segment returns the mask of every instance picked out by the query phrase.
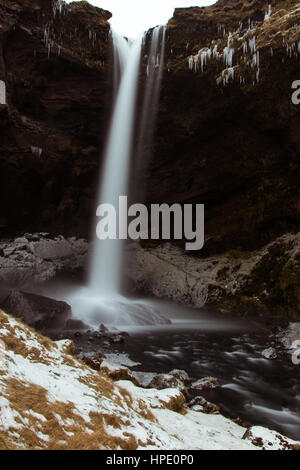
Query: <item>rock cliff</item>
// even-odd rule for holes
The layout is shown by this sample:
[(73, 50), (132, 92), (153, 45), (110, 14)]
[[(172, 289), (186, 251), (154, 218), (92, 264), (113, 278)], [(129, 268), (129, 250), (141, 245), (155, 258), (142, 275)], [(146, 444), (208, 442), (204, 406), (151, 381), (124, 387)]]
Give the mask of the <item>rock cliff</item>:
[(34, 227), (47, 227), (56, 231), (63, 227), (65, 231), (88, 232), (86, 213), (91, 214), (92, 208), (90, 202), (94, 197), (97, 182), (99, 155), (103, 147), (110, 106), (110, 79), (109, 68), (110, 48), (108, 19), (112, 16), (109, 12), (96, 8), (85, 2), (75, 2), (69, 5), (57, 0), (0, 0), (0, 79), (6, 83), (6, 105), (0, 105), (1, 142), (0, 161), (0, 226), (4, 233), (14, 233)]
[[(200, 269), (213, 257), (218, 256), (239, 288), (229, 295), (218, 271), (208, 273), (209, 284), (218, 282), (218, 295), (209, 296), (213, 305), (225, 309), (274, 313), (274, 306), (280, 301), (279, 314), (300, 315), (298, 270), (299, 255), (292, 250), (297, 247), (300, 217), (299, 191), (300, 107), (292, 103), (292, 82), (299, 80), (300, 30), (300, 7), (296, 0), (272, 0), (271, 5), (262, 0), (220, 0), (211, 7), (177, 9), (167, 26), (165, 65), (152, 158), (147, 169), (138, 179), (146, 202), (205, 203), (205, 248), (190, 261)], [(111, 108), (111, 57), (108, 20), (112, 14), (82, 1), (67, 5), (59, 0), (0, 0), (0, 80), (6, 84), (6, 104), (0, 104), (0, 228), (3, 236), (24, 232), (49, 231), (66, 235), (86, 236), (90, 233), (99, 170)], [(235, 277), (234, 263), (228, 267), (226, 260), (231, 250), (238, 250), (238, 257), (257, 260), (257, 254), (264, 256), (273, 273), (261, 267), (251, 281), (251, 288)], [(276, 268), (276, 250), (270, 249), (279, 239), (281, 262)], [(150, 281), (146, 272), (147, 287), (156, 285), (159, 278)], [(246, 269), (246, 278), (254, 274)], [(183, 254), (181, 246), (173, 248)], [(186, 298), (183, 290), (178, 297)], [(163, 294), (175, 298), (172, 292)], [(295, 239), (295, 245), (286, 241)], [(0, 92), (3, 100), (3, 83)]]
[(166, 66), (162, 90), (153, 158), (142, 185), (148, 184), (148, 202), (198, 202), (206, 205), (206, 253), (219, 252), (231, 248), (257, 249), (279, 235), (299, 229), (300, 216), (299, 199), (299, 164), (300, 142), (299, 124), (300, 108), (292, 103), (292, 83), (299, 79), (300, 17), (299, 3), (295, 1), (273, 1), (270, 11), (267, 2), (255, 0), (249, 1), (221, 0), (211, 7), (201, 8), (177, 9), (168, 26), (166, 48)]

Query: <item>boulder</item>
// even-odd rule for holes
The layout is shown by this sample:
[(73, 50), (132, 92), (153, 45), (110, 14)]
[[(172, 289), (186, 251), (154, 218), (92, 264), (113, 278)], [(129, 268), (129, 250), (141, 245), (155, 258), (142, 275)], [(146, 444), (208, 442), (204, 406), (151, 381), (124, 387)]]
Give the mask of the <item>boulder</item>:
[(220, 408), (218, 405), (211, 403), (204, 398), (205, 397), (197, 396), (188, 403), (188, 407), (195, 411), (202, 412), (208, 414), (217, 414), (220, 412)]
[(27, 289), (31, 287), (32, 283), (40, 283), (55, 277), (59, 273), (63, 271), (68, 271), (72, 272), (78, 269), (83, 269), (86, 263), (88, 248), (88, 242), (82, 239), (76, 240), (77, 239), (68, 240), (62, 236), (51, 238), (49, 234), (45, 233), (38, 233), (31, 235), (28, 233), (23, 237), (2, 243), (1, 248), (2, 258), (0, 255), (0, 282), (6, 285), (16, 287), (20, 289)]
[(276, 349), (272, 347), (271, 347), (267, 349), (266, 349), (261, 353), (264, 358), (267, 359), (272, 360), (277, 359), (278, 356), (277, 353)]
[(171, 371), (168, 373), (178, 379), (184, 383), (186, 383), (190, 382), (190, 378), (187, 372), (183, 370), (175, 369)]
[(179, 390), (183, 393), (185, 394), (187, 393), (186, 388), (184, 382), (177, 377), (173, 375), (169, 374), (155, 374), (151, 381), (150, 382), (147, 388), (154, 388), (159, 390), (169, 388), (175, 388)]
[(113, 362), (107, 359), (104, 359), (101, 363), (100, 367), (100, 371), (106, 375), (108, 375), (111, 379), (115, 381), (124, 380), (128, 380), (132, 382), (136, 385), (138, 385), (138, 383), (132, 372), (126, 367), (119, 364)]
[(216, 389), (220, 387), (219, 381), (215, 378), (211, 377), (206, 377), (196, 381), (191, 384), (191, 388), (195, 390), (211, 390)]
[(1, 304), (1, 307), (4, 311), (22, 319), (27, 324), (41, 330), (57, 330), (65, 327), (67, 321), (71, 314), (71, 307), (65, 302), (59, 301), (49, 298), (29, 293), (13, 290), (4, 300)]

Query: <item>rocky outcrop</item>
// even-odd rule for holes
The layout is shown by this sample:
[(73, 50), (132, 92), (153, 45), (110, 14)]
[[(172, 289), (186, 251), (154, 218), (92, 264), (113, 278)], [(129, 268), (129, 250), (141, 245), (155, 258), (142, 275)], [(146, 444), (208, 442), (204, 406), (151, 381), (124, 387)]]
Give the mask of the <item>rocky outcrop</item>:
[(166, 68), (164, 73), (153, 157), (140, 185), (142, 191), (147, 187), (146, 202), (158, 202), (205, 203), (206, 242), (203, 253), (210, 254), (224, 252), (229, 249), (256, 249), (285, 233), (299, 229), (300, 216), (299, 201), (299, 160), (300, 144), (298, 127), (300, 108), (292, 103), (292, 83), (299, 78), (300, 11), (295, 0), (273, 1), (270, 17), (267, 2), (260, 0), (239, 1), (233, 0), (221, 0), (211, 7), (177, 9), (167, 28), (166, 55)]
[(86, 240), (73, 237), (67, 238), (61, 236), (52, 236), (48, 233), (42, 232), (32, 234), (26, 233), (24, 236), (11, 240), (4, 241), (0, 243), (0, 279), (2, 286), (25, 288), (34, 284), (43, 282), (53, 278), (62, 272), (73, 272), (84, 267), (86, 263), (88, 250), (88, 244)]
[(137, 288), (158, 297), (168, 298), (178, 303), (199, 307), (215, 308), (225, 313), (237, 313), (243, 315), (270, 315), (300, 320), (300, 273), (299, 269), (300, 253), (300, 233), (295, 235), (288, 234), (278, 238), (260, 250), (252, 251), (232, 250), (222, 254), (217, 254), (204, 258), (192, 257), (184, 253), (184, 250), (171, 244), (167, 244), (149, 248), (143, 248), (137, 244), (132, 245), (128, 255), (128, 265), (127, 274)]
[(0, 137), (1, 141), (0, 164), (0, 227), (3, 233), (14, 234), (18, 231), (61, 229), (65, 233), (88, 233), (98, 175), (99, 159), (104, 143), (110, 107), (110, 48), (108, 19), (112, 16), (109, 12), (92, 6), (87, 2), (64, 3), (60, 0), (0, 0), (0, 79), (6, 82), (7, 105), (0, 105)]
[(13, 291), (1, 303), (1, 308), (13, 315), (22, 319), (26, 324), (34, 327), (40, 330), (59, 330), (65, 327), (68, 319), (71, 315), (71, 308), (67, 303), (48, 298), (41, 296), (23, 292)]

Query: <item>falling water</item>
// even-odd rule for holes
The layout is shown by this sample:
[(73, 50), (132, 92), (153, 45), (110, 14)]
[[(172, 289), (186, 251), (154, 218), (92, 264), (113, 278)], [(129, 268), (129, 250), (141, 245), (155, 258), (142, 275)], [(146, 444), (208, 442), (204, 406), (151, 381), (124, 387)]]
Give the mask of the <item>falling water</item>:
[[(110, 204), (118, 211), (119, 196), (127, 194), (128, 190), (128, 171), (131, 152), (135, 105), (137, 92), (137, 82), (141, 53), (142, 38), (140, 37), (130, 45), (126, 40), (115, 33), (113, 37), (116, 52), (115, 56), (118, 61), (121, 73), (121, 80), (115, 106), (105, 160), (105, 166), (102, 181), (99, 203)], [(113, 295), (120, 292), (120, 286), (122, 251), (123, 241), (118, 239), (101, 241), (95, 239), (90, 278), (90, 287), (96, 293), (101, 293), (106, 295)]]
[(153, 30), (147, 67), (147, 77), (138, 135), (135, 166), (132, 175), (132, 180), (135, 186), (133, 190), (136, 197), (141, 198), (146, 187), (136, 182), (140, 182), (144, 172), (149, 162), (157, 112), (158, 108), (159, 96), (163, 72), (164, 62), (166, 26), (158, 26)]
[[(142, 36), (133, 42), (129, 42), (113, 32), (114, 56), (114, 87), (115, 94), (114, 109), (105, 158), (105, 162), (98, 200), (98, 204), (109, 204), (114, 207), (119, 218), (119, 227), (127, 229), (125, 222), (126, 214), (118, 214), (119, 197), (128, 194), (130, 164), (135, 121), (139, 120), (135, 114), (140, 61), (143, 41)], [(140, 301), (127, 298), (121, 295), (121, 285), (123, 250), (123, 240), (99, 240), (95, 238), (92, 255), (89, 282), (87, 287), (81, 289), (69, 298), (74, 316), (79, 318), (93, 326), (97, 326), (100, 322), (117, 325), (135, 325), (164, 324), (170, 322), (154, 306), (150, 301)], [(164, 29), (159, 27), (154, 29), (152, 42), (145, 97), (142, 116), (142, 127), (148, 126), (146, 121), (155, 117), (154, 112), (147, 113), (144, 108), (154, 104), (151, 100), (155, 95), (157, 101), (159, 87), (162, 71), (162, 55), (158, 49), (159, 36)], [(140, 139), (147, 134), (140, 132)]]

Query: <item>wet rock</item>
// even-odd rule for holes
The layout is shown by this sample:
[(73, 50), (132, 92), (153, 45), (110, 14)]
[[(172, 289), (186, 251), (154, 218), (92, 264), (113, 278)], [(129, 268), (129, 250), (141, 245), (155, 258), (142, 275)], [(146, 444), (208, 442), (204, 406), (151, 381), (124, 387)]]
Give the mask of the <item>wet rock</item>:
[[(70, 242), (63, 237), (47, 238), (50, 235), (46, 235), (37, 234), (31, 237), (27, 234), (23, 237), (4, 244), (2, 249), (4, 257), (0, 257), (0, 282), (6, 285), (25, 289), (29, 287), (34, 283), (41, 283), (54, 277), (59, 273), (63, 271), (73, 271), (84, 267), (86, 262), (88, 250), (88, 242), (81, 239)], [(20, 243), (15, 241), (27, 238), (28, 243)]]
[(179, 389), (182, 393), (186, 394), (187, 393), (185, 385), (183, 381), (179, 378), (171, 374), (162, 374), (147, 372), (134, 371), (133, 374), (139, 386), (143, 388), (153, 388), (159, 390), (169, 388), (175, 388)]
[(16, 244), (20, 245), (27, 246), (27, 245), (29, 241), (25, 236), (24, 237), (20, 237), (15, 239), (14, 242)]
[(190, 378), (187, 372), (183, 370), (175, 369), (171, 371), (170, 370), (169, 374), (175, 377), (184, 383), (186, 383), (190, 382)]
[(154, 378), (156, 375), (156, 373), (147, 372), (133, 371), (133, 374), (136, 379), (139, 386), (143, 388), (151, 388), (150, 386), (151, 382)]
[(123, 343), (124, 343), (125, 339), (125, 337), (123, 335), (119, 334), (118, 335), (114, 335), (111, 339), (112, 343), (118, 344)]
[(34, 256), (41, 259), (48, 260), (62, 259), (71, 257), (73, 252), (71, 245), (67, 240), (63, 239), (57, 239), (55, 240), (43, 240), (30, 244), (30, 250)]
[(288, 327), (284, 329), (281, 330), (277, 335), (277, 340), (282, 344), (284, 348), (288, 349), (293, 349), (293, 344), (298, 341), (300, 341), (300, 322), (292, 323), (290, 323)]
[(266, 359), (272, 360), (277, 359), (278, 356), (277, 353), (276, 349), (272, 347), (271, 347), (267, 349), (266, 348), (263, 352), (262, 350), (262, 356)]
[(175, 388), (179, 389), (182, 393), (186, 394), (187, 393), (185, 385), (181, 380), (173, 375), (169, 374), (158, 374), (153, 377), (153, 378), (147, 388), (154, 388), (159, 390), (169, 388)]
[(4, 311), (20, 318), (27, 324), (36, 328), (39, 330), (55, 330), (65, 327), (67, 321), (71, 314), (71, 308), (68, 304), (64, 302), (33, 294), (13, 290), (1, 304), (1, 307)]
[(197, 390), (212, 390), (220, 387), (219, 381), (215, 378), (211, 377), (206, 377), (192, 383), (191, 386), (192, 389)]
[(136, 385), (138, 385), (138, 383), (132, 372), (126, 367), (108, 360), (104, 359), (101, 363), (100, 367), (100, 371), (108, 376), (115, 381), (123, 380), (127, 380), (131, 381)]
[(188, 407), (195, 411), (199, 411), (208, 414), (217, 414), (220, 412), (220, 408), (218, 405), (211, 403), (204, 398), (205, 397), (197, 396), (188, 403)]
[(102, 333), (108, 333), (109, 331), (107, 327), (104, 327), (106, 326), (102, 323), (99, 327), (99, 331)]
[[(67, 320), (65, 327), (67, 329), (73, 330), (87, 330), (88, 328), (88, 326), (84, 324), (81, 320), (71, 318)], [(77, 331), (76, 335), (79, 332)]]
[(136, 243), (127, 248), (127, 274), (137, 288), (158, 297), (171, 299), (177, 303), (188, 304), (195, 307), (201, 307), (205, 306), (218, 309), (225, 313), (236, 313), (246, 316), (268, 316), (273, 315), (277, 317), (295, 319), (300, 319), (299, 287), (300, 273), (299, 269), (300, 249), (300, 233), (284, 235), (260, 249), (253, 251), (246, 251), (240, 250), (231, 255), (227, 253), (197, 257), (188, 255), (181, 247), (168, 243), (163, 243), (158, 246), (145, 248)]
[(3, 251), (4, 257), (8, 257), (14, 253), (16, 249), (17, 248), (13, 246), (11, 247), (5, 248)]

